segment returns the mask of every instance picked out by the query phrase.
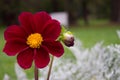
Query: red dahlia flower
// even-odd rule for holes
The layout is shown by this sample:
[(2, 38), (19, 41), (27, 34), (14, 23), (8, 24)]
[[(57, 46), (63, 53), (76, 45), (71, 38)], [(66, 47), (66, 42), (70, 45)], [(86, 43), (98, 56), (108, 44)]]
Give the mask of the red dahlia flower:
[(15, 56), (17, 53), (17, 61), (20, 66), (25, 69), (27, 69), (31, 67), (33, 60), (35, 65), (38, 68), (43, 68), (47, 66), (50, 60), (49, 53), (53, 55), (53, 56), (60, 57), (64, 52), (64, 50), (62, 44), (60, 42), (56, 40), (60, 34), (61, 31), (61, 27), (59, 22), (55, 20), (51, 19), (51, 17), (45, 12), (40, 12), (33, 14), (29, 12), (24, 12), (20, 14), (19, 19), (20, 25), (12, 25), (8, 27), (4, 33), (4, 35), (6, 42), (5, 46), (3, 50), (8, 56)]

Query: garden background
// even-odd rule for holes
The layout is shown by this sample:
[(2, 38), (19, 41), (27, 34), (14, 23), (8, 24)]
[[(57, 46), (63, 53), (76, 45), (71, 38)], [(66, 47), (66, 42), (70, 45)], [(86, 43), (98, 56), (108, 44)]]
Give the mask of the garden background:
[[(75, 37), (81, 41), (82, 45), (83, 48), (88, 49), (92, 48), (96, 43), (103, 41), (103, 45), (106, 46), (113, 44), (120, 44), (120, 39), (117, 34), (117, 31), (120, 30), (120, 0), (0, 0), (0, 80), (3, 80), (5, 74), (8, 74), (11, 78), (12, 80), (16, 80), (16, 76), (14, 68), (14, 65), (16, 61), (16, 57), (9, 57), (2, 52), (5, 42), (3, 35), (4, 35), (4, 31), (9, 25), (14, 24), (19, 24), (18, 21), (18, 16), (21, 12), (26, 11), (28, 11), (34, 13), (40, 11), (46, 11), (51, 14), (51, 13), (58, 12), (56, 13), (63, 12), (67, 13), (68, 17), (68, 25), (66, 25), (67, 29), (71, 31), (75, 36)], [(71, 51), (66, 47), (65, 48), (65, 54), (61, 57), (67, 59), (73, 59), (74, 61), (74, 57)], [(27, 74), (28, 78), (33, 78), (33, 67), (32, 69), (26, 70), (25, 71)]]

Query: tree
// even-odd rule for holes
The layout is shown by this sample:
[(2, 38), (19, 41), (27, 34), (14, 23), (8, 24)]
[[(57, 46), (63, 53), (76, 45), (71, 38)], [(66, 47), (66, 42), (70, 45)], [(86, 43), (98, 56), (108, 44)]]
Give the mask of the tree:
[(76, 0), (65, 0), (65, 4), (64, 8), (65, 6), (65, 11), (69, 12), (68, 13), (69, 20), (69, 24), (72, 25), (76, 24), (76, 22), (78, 18), (78, 4), (80, 3), (76, 3)]
[(111, 21), (116, 23), (120, 23), (120, 0), (111, 0)]
[(19, 3), (20, 0), (11, 0), (13, 1), (9, 0), (1, 0), (0, 3), (1, 1), (0, 5), (1, 3), (0, 7), (1, 5), (0, 17), (2, 18), (0, 18), (2, 21), (3, 26), (4, 25), (8, 25), (16, 23), (17, 16), (19, 12), (19, 8), (20, 4), (19, 6), (20, 1)]
[(57, 12), (59, 9), (59, 5), (58, 0), (51, 0), (52, 4), (52, 8), (54, 12)]
[(89, 12), (88, 7), (88, 2), (89, 4), (88, 0), (82, 0), (82, 5), (81, 3), (82, 7), (82, 13), (83, 19), (86, 25), (88, 25), (89, 24), (88, 19)]

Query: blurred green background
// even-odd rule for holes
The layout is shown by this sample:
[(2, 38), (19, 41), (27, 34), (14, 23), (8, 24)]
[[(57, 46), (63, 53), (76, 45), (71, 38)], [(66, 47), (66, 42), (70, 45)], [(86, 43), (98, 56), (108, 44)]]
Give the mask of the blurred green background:
[[(90, 48), (96, 44), (97, 42), (104, 41), (104, 43), (103, 43), (105, 46), (111, 44), (120, 44), (120, 40), (117, 35), (116, 31), (119, 30), (120, 30), (120, 0), (0, 0), (0, 80), (2, 80), (5, 74), (9, 74), (12, 79), (10, 80), (16, 80), (15, 70), (14, 69), (14, 65), (16, 61), (16, 56), (12, 57), (10, 57), (4, 54), (2, 51), (3, 48), (5, 43), (4, 36), (3, 38), (4, 31), (7, 27), (8, 26), (12, 24), (17, 24), (19, 23), (17, 18), (20, 13), (24, 11), (28, 11), (34, 13), (40, 11), (47, 11), (48, 13), (57, 12), (67, 12), (69, 20), (68, 19), (69, 25), (68, 29), (73, 32), (73, 33), (82, 43), (84, 48)], [(63, 56), (63, 57), (68, 58), (74, 58), (71, 53), (65, 46), (65, 53)], [(28, 78), (33, 78), (33, 68), (24, 71), (28, 74)]]

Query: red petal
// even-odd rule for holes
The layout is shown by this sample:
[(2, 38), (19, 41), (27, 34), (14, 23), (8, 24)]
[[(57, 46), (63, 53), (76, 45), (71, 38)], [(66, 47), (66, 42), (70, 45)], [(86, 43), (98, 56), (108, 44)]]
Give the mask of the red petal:
[(36, 67), (41, 68), (43, 68), (47, 66), (50, 60), (48, 52), (46, 48), (42, 46), (41, 45), (40, 49), (37, 49), (36, 53), (37, 51), (35, 58), (35, 63)]
[(62, 45), (59, 41), (52, 41), (48, 40), (50, 41), (44, 41), (43, 44), (44, 45), (46, 46), (51, 54), (57, 57), (59, 57), (63, 55), (64, 51), (64, 49)]
[(54, 20), (50, 20), (46, 23), (44, 31), (42, 34), (45, 40), (46, 39), (50, 39), (54, 40), (57, 39), (60, 34), (61, 30), (60, 23), (58, 21)]
[(33, 17), (32, 13), (28, 12), (22, 12), (19, 17), (19, 20), (21, 25), (25, 31), (29, 34), (33, 33), (34, 25), (33, 21)]
[(17, 38), (22, 38), (20, 39), (26, 40), (27, 34), (25, 34), (25, 32), (21, 29), (22, 28), (16, 25), (11, 25), (13, 26), (10, 26), (5, 30), (4, 35), (5, 40), (9, 40)]
[(25, 41), (23, 41), (19, 39), (19, 41), (17, 40), (13, 40), (6, 42), (5, 46), (3, 50), (7, 55), (12, 56), (16, 55), (17, 53), (23, 50), (28, 47), (24, 42)]
[(24, 51), (19, 53), (17, 57), (18, 64), (23, 68), (26, 69), (30, 68), (32, 65), (33, 58), (34, 54), (32, 49), (30, 48)]
[(34, 22), (36, 26), (34, 27), (36, 31), (35, 32), (41, 33), (43, 31), (44, 27), (44, 26), (48, 20), (52, 19), (51, 18), (46, 12), (42, 11), (43, 12), (39, 12), (35, 14), (34, 15)]

